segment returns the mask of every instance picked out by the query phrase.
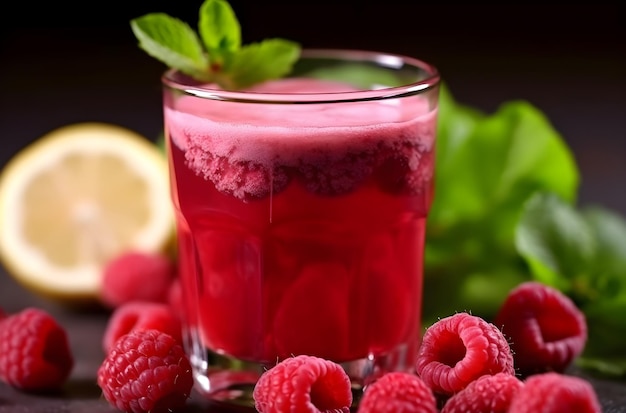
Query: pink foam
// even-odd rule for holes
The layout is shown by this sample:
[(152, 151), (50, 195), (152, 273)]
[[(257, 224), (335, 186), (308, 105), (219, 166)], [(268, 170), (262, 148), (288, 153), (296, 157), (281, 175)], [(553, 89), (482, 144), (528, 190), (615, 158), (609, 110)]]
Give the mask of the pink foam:
[[(434, 143), (435, 133), (435, 111), (429, 110), (427, 102), (419, 97), (415, 97), (383, 101), (331, 104), (257, 104), (219, 101), (186, 96), (178, 99), (173, 107), (166, 107), (164, 114), (167, 129), (174, 144), (185, 152), (188, 163), (196, 173), (234, 190), (242, 184), (242, 177), (235, 174), (224, 174), (223, 169), (215, 168), (215, 159), (226, 158), (230, 164), (251, 163), (266, 170), (270, 179), (275, 166), (296, 167), (313, 154), (328, 158), (341, 158), (347, 154), (373, 152), (383, 144), (388, 147), (400, 146), (402, 141), (417, 142), (423, 150), (430, 151)], [(252, 91), (266, 93), (308, 93), (312, 92), (339, 93), (350, 89), (346, 85), (317, 80), (295, 79), (285, 79), (258, 86)], [(258, 177), (254, 185), (264, 185), (263, 180)]]

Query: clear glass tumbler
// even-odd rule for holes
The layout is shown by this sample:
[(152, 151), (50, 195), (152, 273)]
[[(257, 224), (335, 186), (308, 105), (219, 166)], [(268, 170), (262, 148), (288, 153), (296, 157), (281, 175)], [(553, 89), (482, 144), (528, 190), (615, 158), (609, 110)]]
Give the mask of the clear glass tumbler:
[(412, 370), (419, 341), (425, 223), (432, 199), (439, 75), (433, 66), (409, 57), (354, 50), (305, 50), (290, 76), (241, 91), (225, 91), (210, 85), (203, 85), (173, 70), (164, 74), (164, 116), (171, 175), (172, 198), (176, 212), (180, 271), (185, 301), (185, 345), (191, 359), (198, 389), (214, 400), (250, 405), (252, 388), (261, 373), (286, 357), (301, 354), (316, 355), (342, 364), (357, 390), (386, 371)]

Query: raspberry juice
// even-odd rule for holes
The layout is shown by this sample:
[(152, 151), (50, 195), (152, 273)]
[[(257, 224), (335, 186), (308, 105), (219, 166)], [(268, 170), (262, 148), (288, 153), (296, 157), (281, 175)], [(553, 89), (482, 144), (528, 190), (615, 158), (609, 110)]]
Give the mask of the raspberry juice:
[(433, 194), (433, 182), (437, 87), (436, 80), (418, 93), (401, 93), (402, 97), (368, 99), (349, 84), (319, 79), (291, 78), (268, 82), (244, 93), (228, 93), (219, 99), (202, 94), (203, 86), (193, 86), (180, 93), (180, 83), (165, 79), (164, 114), (171, 174), (172, 195), (177, 222), (180, 273), (185, 301), (186, 343), (201, 389), (213, 395), (246, 382), (252, 386), (260, 373), (278, 361), (296, 354), (317, 355), (343, 364), (355, 382), (363, 383), (371, 374), (412, 368), (419, 340), (425, 222)]

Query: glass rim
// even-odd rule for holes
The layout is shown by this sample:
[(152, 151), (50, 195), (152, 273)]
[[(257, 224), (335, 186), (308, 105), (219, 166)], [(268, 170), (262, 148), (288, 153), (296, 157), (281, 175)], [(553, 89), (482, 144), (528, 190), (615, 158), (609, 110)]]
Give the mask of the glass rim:
[(201, 86), (196, 83), (177, 80), (175, 76), (181, 72), (176, 69), (169, 69), (164, 72), (161, 79), (163, 85), (173, 90), (177, 90), (187, 95), (204, 99), (248, 103), (295, 104), (313, 104), (383, 100), (406, 97), (421, 94), (436, 87), (440, 82), (440, 74), (436, 67), (422, 60), (404, 55), (391, 53), (351, 49), (303, 49), (299, 58), (323, 58), (341, 60), (348, 62), (371, 62), (383, 67), (398, 68), (409, 66), (423, 71), (427, 76), (423, 79), (402, 85), (374, 89), (339, 92), (276, 93), (252, 91), (233, 91)]

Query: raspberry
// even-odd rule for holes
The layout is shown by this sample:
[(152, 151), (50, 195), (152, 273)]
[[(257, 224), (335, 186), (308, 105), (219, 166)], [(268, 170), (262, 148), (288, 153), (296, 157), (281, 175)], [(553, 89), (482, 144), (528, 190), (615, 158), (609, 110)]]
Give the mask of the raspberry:
[(124, 304), (115, 309), (108, 321), (103, 337), (103, 349), (106, 355), (109, 353), (118, 339), (122, 336), (132, 331), (154, 329), (169, 334), (180, 343), (182, 343), (182, 329), (180, 320), (169, 305), (159, 303), (143, 302), (136, 301)]
[(97, 382), (103, 393), (104, 398), (113, 406), (124, 412), (141, 413), (145, 412), (158, 413), (170, 412), (184, 407), (192, 389), (193, 379), (190, 363), (179, 343), (169, 335), (156, 330), (141, 330), (132, 332), (121, 337), (98, 369)]
[(417, 376), (413, 374), (402, 372), (391, 372), (385, 374), (367, 387), (360, 402), (358, 412), (363, 413), (438, 413), (436, 400), (434, 395), (430, 388)]
[(506, 413), (513, 397), (518, 393), (523, 386), (523, 382), (513, 375), (506, 373), (499, 373), (492, 375), (485, 375), (468, 384), (466, 388), (455, 394), (451, 398), (446, 401), (441, 413), (459, 413), (472, 412), (479, 413), (483, 412), (492, 413)]
[(261, 413), (278, 413), (292, 411), (315, 413), (319, 412), (334, 413), (348, 413), (352, 402), (351, 383), (349, 378), (340, 365), (325, 359), (312, 356), (300, 355), (293, 357), (287, 358), (262, 374), (255, 386), (253, 393), (256, 409)]
[(458, 313), (439, 320), (429, 327), (424, 334), (417, 358), (416, 369), (419, 376), (437, 393), (445, 395), (451, 395), (460, 391), (474, 380), (483, 375), (488, 374), (492, 375), (501, 372), (514, 375), (513, 357), (508, 343), (502, 333), (497, 327), (481, 318), (467, 313)]
[(20, 312), (8, 316), (0, 322), (0, 378), (12, 386), (27, 391), (55, 390), (61, 387), (69, 376), (74, 365), (74, 361), (65, 329), (49, 314), (43, 310), (32, 308), (26, 308)]
[(135, 300), (159, 302), (166, 302), (170, 286), (176, 271), (175, 263), (168, 257), (159, 253), (151, 253), (135, 251), (130, 251), (122, 254), (108, 262), (104, 269), (100, 294), (102, 302), (110, 308), (114, 308), (124, 303)]
[(508, 411), (510, 413), (568, 413), (572, 412), (581, 413), (598, 413), (602, 411), (595, 391), (591, 384), (584, 379), (555, 372), (548, 372), (534, 375), (527, 378), (524, 385), (513, 398)]
[(569, 298), (558, 290), (538, 282), (531, 281), (520, 284), (510, 292), (495, 318), (494, 323), (502, 328), (503, 333), (510, 339), (515, 361), (515, 365), (519, 373), (523, 376), (550, 371), (563, 372), (583, 350), (587, 339), (587, 327), (584, 315)]

